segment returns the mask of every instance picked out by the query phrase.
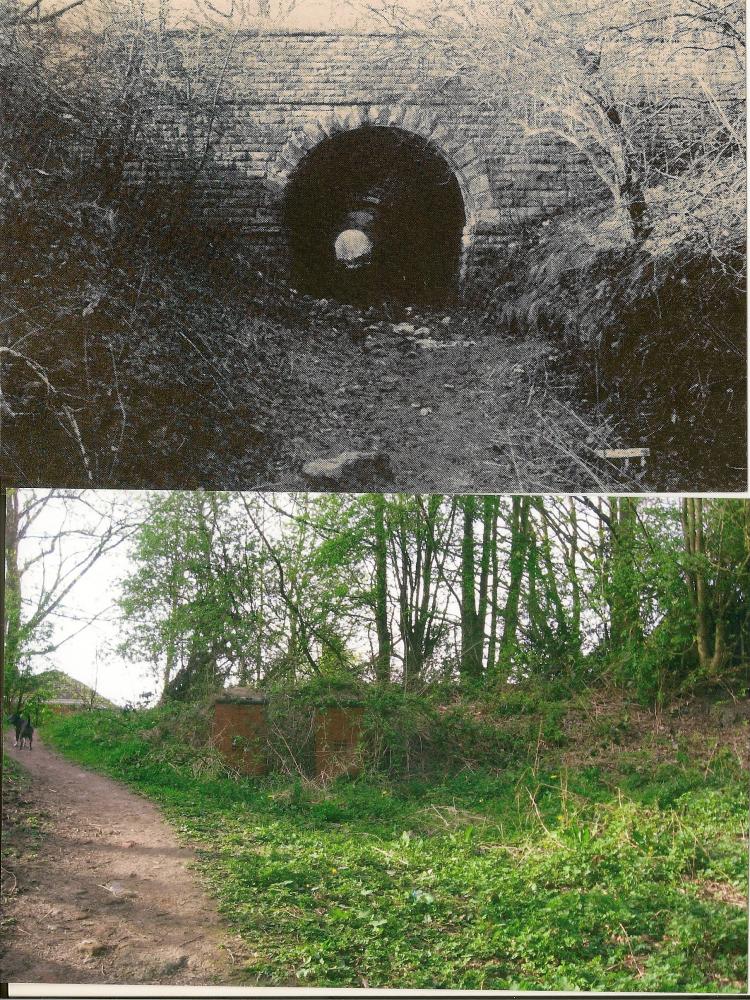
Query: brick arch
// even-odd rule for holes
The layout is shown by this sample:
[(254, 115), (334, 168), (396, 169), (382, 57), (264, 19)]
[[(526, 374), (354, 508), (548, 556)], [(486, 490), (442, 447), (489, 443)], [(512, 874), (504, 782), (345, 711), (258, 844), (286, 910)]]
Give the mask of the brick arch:
[(296, 126), (269, 167), (267, 178), (273, 185), (283, 188), (304, 158), (320, 143), (342, 132), (353, 131), (365, 125), (396, 128), (422, 137), (435, 153), (445, 160), (456, 178), (463, 199), (466, 221), (462, 237), (463, 257), (473, 242), (475, 231), (487, 215), (491, 215), (494, 209), (490, 183), (484, 163), (473, 143), (454, 139), (449, 128), (441, 124), (437, 113), (411, 105), (400, 105), (339, 107)]

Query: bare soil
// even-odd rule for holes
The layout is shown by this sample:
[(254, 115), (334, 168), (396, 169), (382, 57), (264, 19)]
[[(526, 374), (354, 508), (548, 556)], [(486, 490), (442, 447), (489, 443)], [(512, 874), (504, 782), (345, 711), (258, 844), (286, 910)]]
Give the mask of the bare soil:
[(343, 452), (374, 452), (386, 456), (393, 474), (360, 481), (345, 479), (326, 488), (396, 490), (425, 492), (592, 491), (615, 488), (641, 491), (651, 469), (603, 459), (598, 453), (610, 448), (642, 445), (623, 435), (616, 422), (593, 412), (590, 404), (580, 399), (577, 378), (562, 350), (543, 335), (506, 338), (480, 328), (470, 311), (457, 309), (443, 313), (402, 313), (412, 332), (399, 330), (399, 325), (343, 305), (318, 312), (310, 305), (309, 326), (288, 351), (284, 407), (279, 405), (271, 425), (279, 444), (260, 489), (310, 489), (303, 466), (312, 459), (333, 458)]
[(35, 738), (33, 751), (13, 749), (11, 734), (5, 738), (5, 754), (21, 764), (25, 775), (20, 782), (12, 782), (4, 797), (2, 980), (13, 983), (224, 984), (235, 982), (235, 964), (243, 953), (242, 943), (229, 933), (190, 867), (195, 853), (178, 839), (154, 805), (111, 780), (69, 763)]

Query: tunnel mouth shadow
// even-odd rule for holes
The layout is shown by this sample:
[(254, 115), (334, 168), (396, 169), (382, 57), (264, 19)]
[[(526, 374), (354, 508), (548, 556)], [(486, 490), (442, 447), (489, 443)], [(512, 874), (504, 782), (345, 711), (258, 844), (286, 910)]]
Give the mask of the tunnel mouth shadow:
[[(463, 233), (467, 218), (459, 183), (447, 162), (424, 138), (394, 127), (363, 126), (349, 132), (340, 133), (321, 142), (300, 163), (287, 185), (283, 208), (283, 224), (288, 241), (292, 279), (300, 290), (319, 298), (326, 297), (360, 305), (393, 302), (426, 306), (448, 304), (457, 297)], [(352, 245), (371, 246), (371, 252), (353, 260), (337, 259), (337, 239), (347, 229)]]

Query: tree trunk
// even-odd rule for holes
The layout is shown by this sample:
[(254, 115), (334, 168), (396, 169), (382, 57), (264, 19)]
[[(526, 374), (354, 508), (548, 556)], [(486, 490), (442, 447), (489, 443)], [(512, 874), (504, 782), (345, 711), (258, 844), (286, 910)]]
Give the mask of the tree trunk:
[(582, 609), (581, 590), (577, 567), (578, 551), (578, 528), (577, 513), (574, 499), (571, 496), (568, 500), (568, 508), (570, 528), (570, 536), (569, 547), (567, 551), (567, 562), (569, 578), (571, 583), (572, 597), (571, 629), (576, 640), (578, 649), (580, 652), (581, 640), (581, 613)]
[[(541, 545), (541, 553), (544, 565), (543, 585), (548, 603), (554, 611), (557, 625), (556, 630), (558, 639), (557, 646), (567, 651), (570, 639), (570, 630), (567, 612), (563, 604), (557, 580), (557, 575), (552, 556), (552, 550), (549, 533), (549, 518), (544, 503), (544, 498), (540, 496), (533, 499), (533, 505), (539, 515), (542, 532)], [(547, 624), (547, 617), (545, 611), (543, 624), (548, 626), (545, 630), (552, 640), (552, 631)]]
[(486, 669), (488, 677), (494, 675), (496, 663), (498, 615), (499, 570), (498, 549), (498, 526), (499, 498), (495, 496), (492, 515), (492, 528), (490, 542), (490, 551), (492, 582), (490, 602), (490, 621)]
[(497, 506), (498, 498), (494, 496), (485, 496), (483, 502), (483, 531), (480, 564), (480, 573), (477, 612), (477, 628), (479, 637), (482, 644), (482, 657), (483, 657), (486, 627), (486, 622), (489, 597), (489, 583), (492, 553), (493, 539), (496, 535)]
[(481, 676), (482, 667), (481, 650), (477, 648), (477, 617), (475, 585), (474, 521), (476, 514), (476, 498), (472, 494), (462, 498), (463, 522), (461, 572), (461, 652), (460, 671), (462, 679), (476, 679)]
[(389, 683), (391, 674), (391, 663), (392, 641), (388, 620), (387, 588), (388, 584), (387, 543), (385, 520), (385, 497), (381, 494), (374, 494), (375, 586), (375, 620), (378, 642), (378, 650), (375, 665), (375, 674), (377, 683)]
[[(717, 565), (715, 593), (711, 595), (707, 577), (707, 568), (704, 526), (704, 508), (702, 498), (684, 498), (681, 505), (681, 518), (685, 551), (688, 557), (685, 573), (687, 587), (694, 618), (696, 648), (701, 669), (713, 680), (719, 676), (726, 654), (726, 623), (724, 619), (724, 603), (719, 592), (722, 582), (721, 551), (717, 554)], [(721, 524), (720, 539), (723, 535), (723, 518)], [(713, 625), (713, 642), (711, 637)]]
[[(20, 665), (22, 646), (21, 607), (21, 578), (19, 566), (20, 520), (20, 503), (17, 489), (8, 488), (6, 492), (5, 531), (5, 581), (4, 604), (4, 698), (9, 697), (14, 685), (8, 682), (16, 678)], [(13, 706), (18, 710), (20, 706)]]
[(618, 169), (619, 192), (615, 195), (616, 208), (623, 213), (634, 240), (639, 243), (644, 242), (650, 234), (652, 228), (648, 220), (646, 198), (639, 165), (631, 152), (631, 144), (625, 130), (616, 100), (602, 78), (598, 56), (582, 47), (578, 49), (577, 56), (589, 82), (582, 90), (598, 107), (606, 120), (610, 134), (612, 164), (619, 164)]
[(610, 618), (610, 635), (612, 648), (618, 650), (642, 639), (642, 628), (640, 616), (641, 590), (641, 577), (637, 563), (637, 499), (628, 497), (612, 498), (610, 505), (611, 513), (611, 550), (609, 592)]
[(511, 529), (511, 549), (509, 563), (510, 576), (504, 614), (503, 632), (500, 644), (500, 659), (507, 673), (507, 662), (515, 647), (519, 618), (520, 597), (529, 539), (529, 516), (530, 498), (514, 496), (512, 500)]

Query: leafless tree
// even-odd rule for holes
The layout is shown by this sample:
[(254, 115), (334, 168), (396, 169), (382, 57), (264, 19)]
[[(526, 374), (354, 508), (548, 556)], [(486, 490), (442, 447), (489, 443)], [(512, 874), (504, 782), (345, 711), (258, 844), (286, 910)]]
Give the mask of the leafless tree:
[[(739, 228), (732, 224), (731, 209), (739, 219), (746, 165), (743, 90), (744, 53), (743, 8), (737, 0), (679, 0), (675, 2), (616, 0), (606, 5), (594, 0), (430, 0), (422, 5), (377, 2), (363, 5), (396, 30), (408, 32), (442, 70), (442, 79), (457, 78), (502, 130), (514, 125), (529, 142), (559, 141), (575, 150), (610, 194), (613, 212), (624, 242), (645, 241), (657, 220), (671, 214), (671, 240), (681, 238), (674, 231), (675, 207), (683, 230), (703, 228), (704, 244), (715, 254), (737, 237)], [(712, 223), (711, 216), (717, 209), (722, 217)], [(662, 188), (651, 197), (650, 187)]]
[(3, 633), (5, 654), (5, 700), (22, 697), (35, 660), (51, 654), (78, 635), (104, 613), (101, 609), (80, 614), (69, 612), (66, 602), (73, 590), (98, 562), (119, 547), (134, 530), (137, 516), (118, 495), (64, 490), (27, 490), (7, 489), (6, 494), (5, 572), (5, 616)]

